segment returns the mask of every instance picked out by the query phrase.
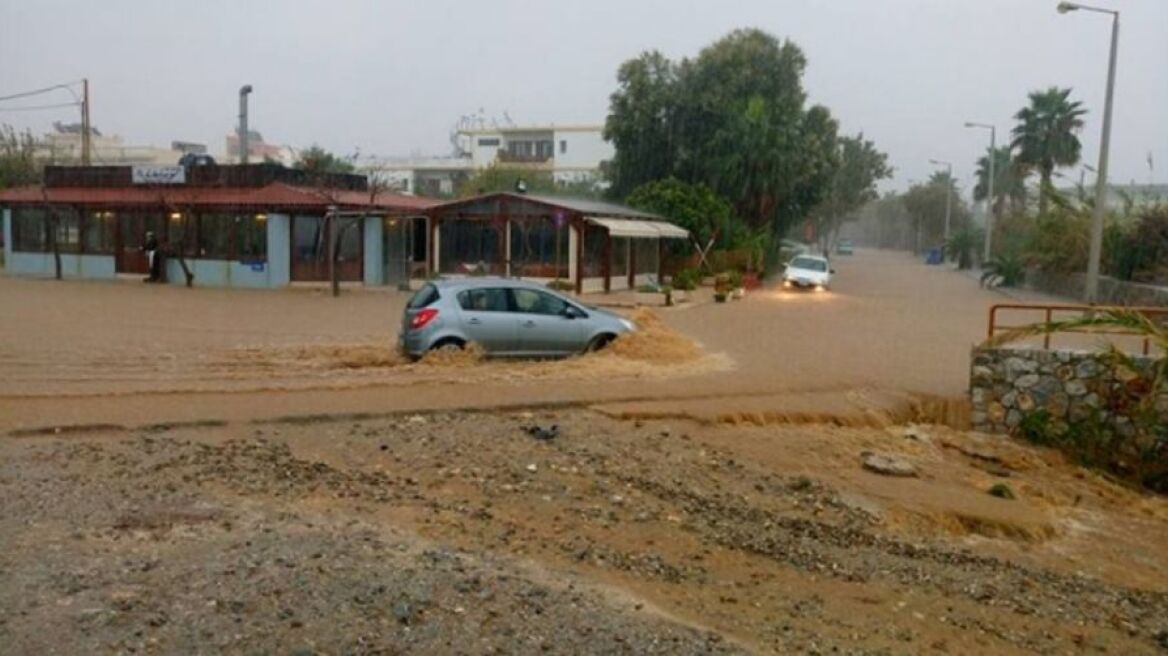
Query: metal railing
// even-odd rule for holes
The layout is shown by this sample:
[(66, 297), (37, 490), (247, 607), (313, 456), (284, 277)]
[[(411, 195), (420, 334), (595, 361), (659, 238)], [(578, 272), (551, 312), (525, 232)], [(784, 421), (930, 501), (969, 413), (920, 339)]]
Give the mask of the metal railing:
[[(1164, 307), (1068, 305), (1046, 304), (995, 304), (990, 307), (987, 325), (987, 340), (1002, 332), (1024, 328), (1038, 324), (1050, 324), (1056, 319), (1055, 314), (1073, 315), (1064, 319), (1093, 312), (1120, 310), (1140, 313), (1148, 317), (1164, 317), (1163, 323), (1168, 323), (1168, 308)], [(1061, 331), (1097, 335), (1116, 335), (1140, 338), (1142, 343), (1142, 354), (1149, 355), (1151, 343), (1148, 336), (1133, 331), (1120, 328), (1107, 328), (1089, 327), (1080, 329)], [(1005, 325), (998, 323), (1000, 311), (1015, 311), (1041, 315), (1041, 319), (1024, 323)], [(1043, 349), (1050, 350), (1052, 332), (1043, 332), (1042, 337)]]

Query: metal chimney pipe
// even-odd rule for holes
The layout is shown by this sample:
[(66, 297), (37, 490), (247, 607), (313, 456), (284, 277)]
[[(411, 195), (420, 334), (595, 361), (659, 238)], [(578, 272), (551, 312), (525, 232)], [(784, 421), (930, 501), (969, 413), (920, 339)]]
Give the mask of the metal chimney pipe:
[(249, 147), (248, 106), (247, 96), (253, 91), (252, 85), (243, 85), (239, 91), (239, 131), (238, 136), (240, 161), (243, 165), (248, 163)]

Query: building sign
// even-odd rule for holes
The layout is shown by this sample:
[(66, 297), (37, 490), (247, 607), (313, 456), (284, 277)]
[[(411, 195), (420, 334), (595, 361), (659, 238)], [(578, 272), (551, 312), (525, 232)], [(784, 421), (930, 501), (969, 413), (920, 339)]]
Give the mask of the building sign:
[(185, 167), (179, 166), (132, 166), (132, 184), (185, 184)]

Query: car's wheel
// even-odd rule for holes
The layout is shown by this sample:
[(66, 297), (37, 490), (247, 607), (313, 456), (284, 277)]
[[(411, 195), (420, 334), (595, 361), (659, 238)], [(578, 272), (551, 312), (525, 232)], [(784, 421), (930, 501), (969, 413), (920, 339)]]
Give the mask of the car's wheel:
[(601, 334), (593, 338), (588, 344), (586, 348), (586, 352), (595, 352), (605, 349), (615, 338), (615, 336), (611, 334)]
[(439, 341), (430, 348), (431, 351), (442, 351), (446, 352), (459, 351), (465, 349), (465, 344), (463, 341), (456, 338), (446, 338)]

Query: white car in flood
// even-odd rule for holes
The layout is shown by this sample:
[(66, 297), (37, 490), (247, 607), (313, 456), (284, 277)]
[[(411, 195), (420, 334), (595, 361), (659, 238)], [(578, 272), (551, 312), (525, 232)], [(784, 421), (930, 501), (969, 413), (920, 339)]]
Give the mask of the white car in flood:
[(788, 288), (811, 289), (818, 291), (830, 289), (831, 277), (834, 272), (826, 258), (818, 256), (803, 254), (795, 257), (789, 262), (783, 276), (783, 287)]

